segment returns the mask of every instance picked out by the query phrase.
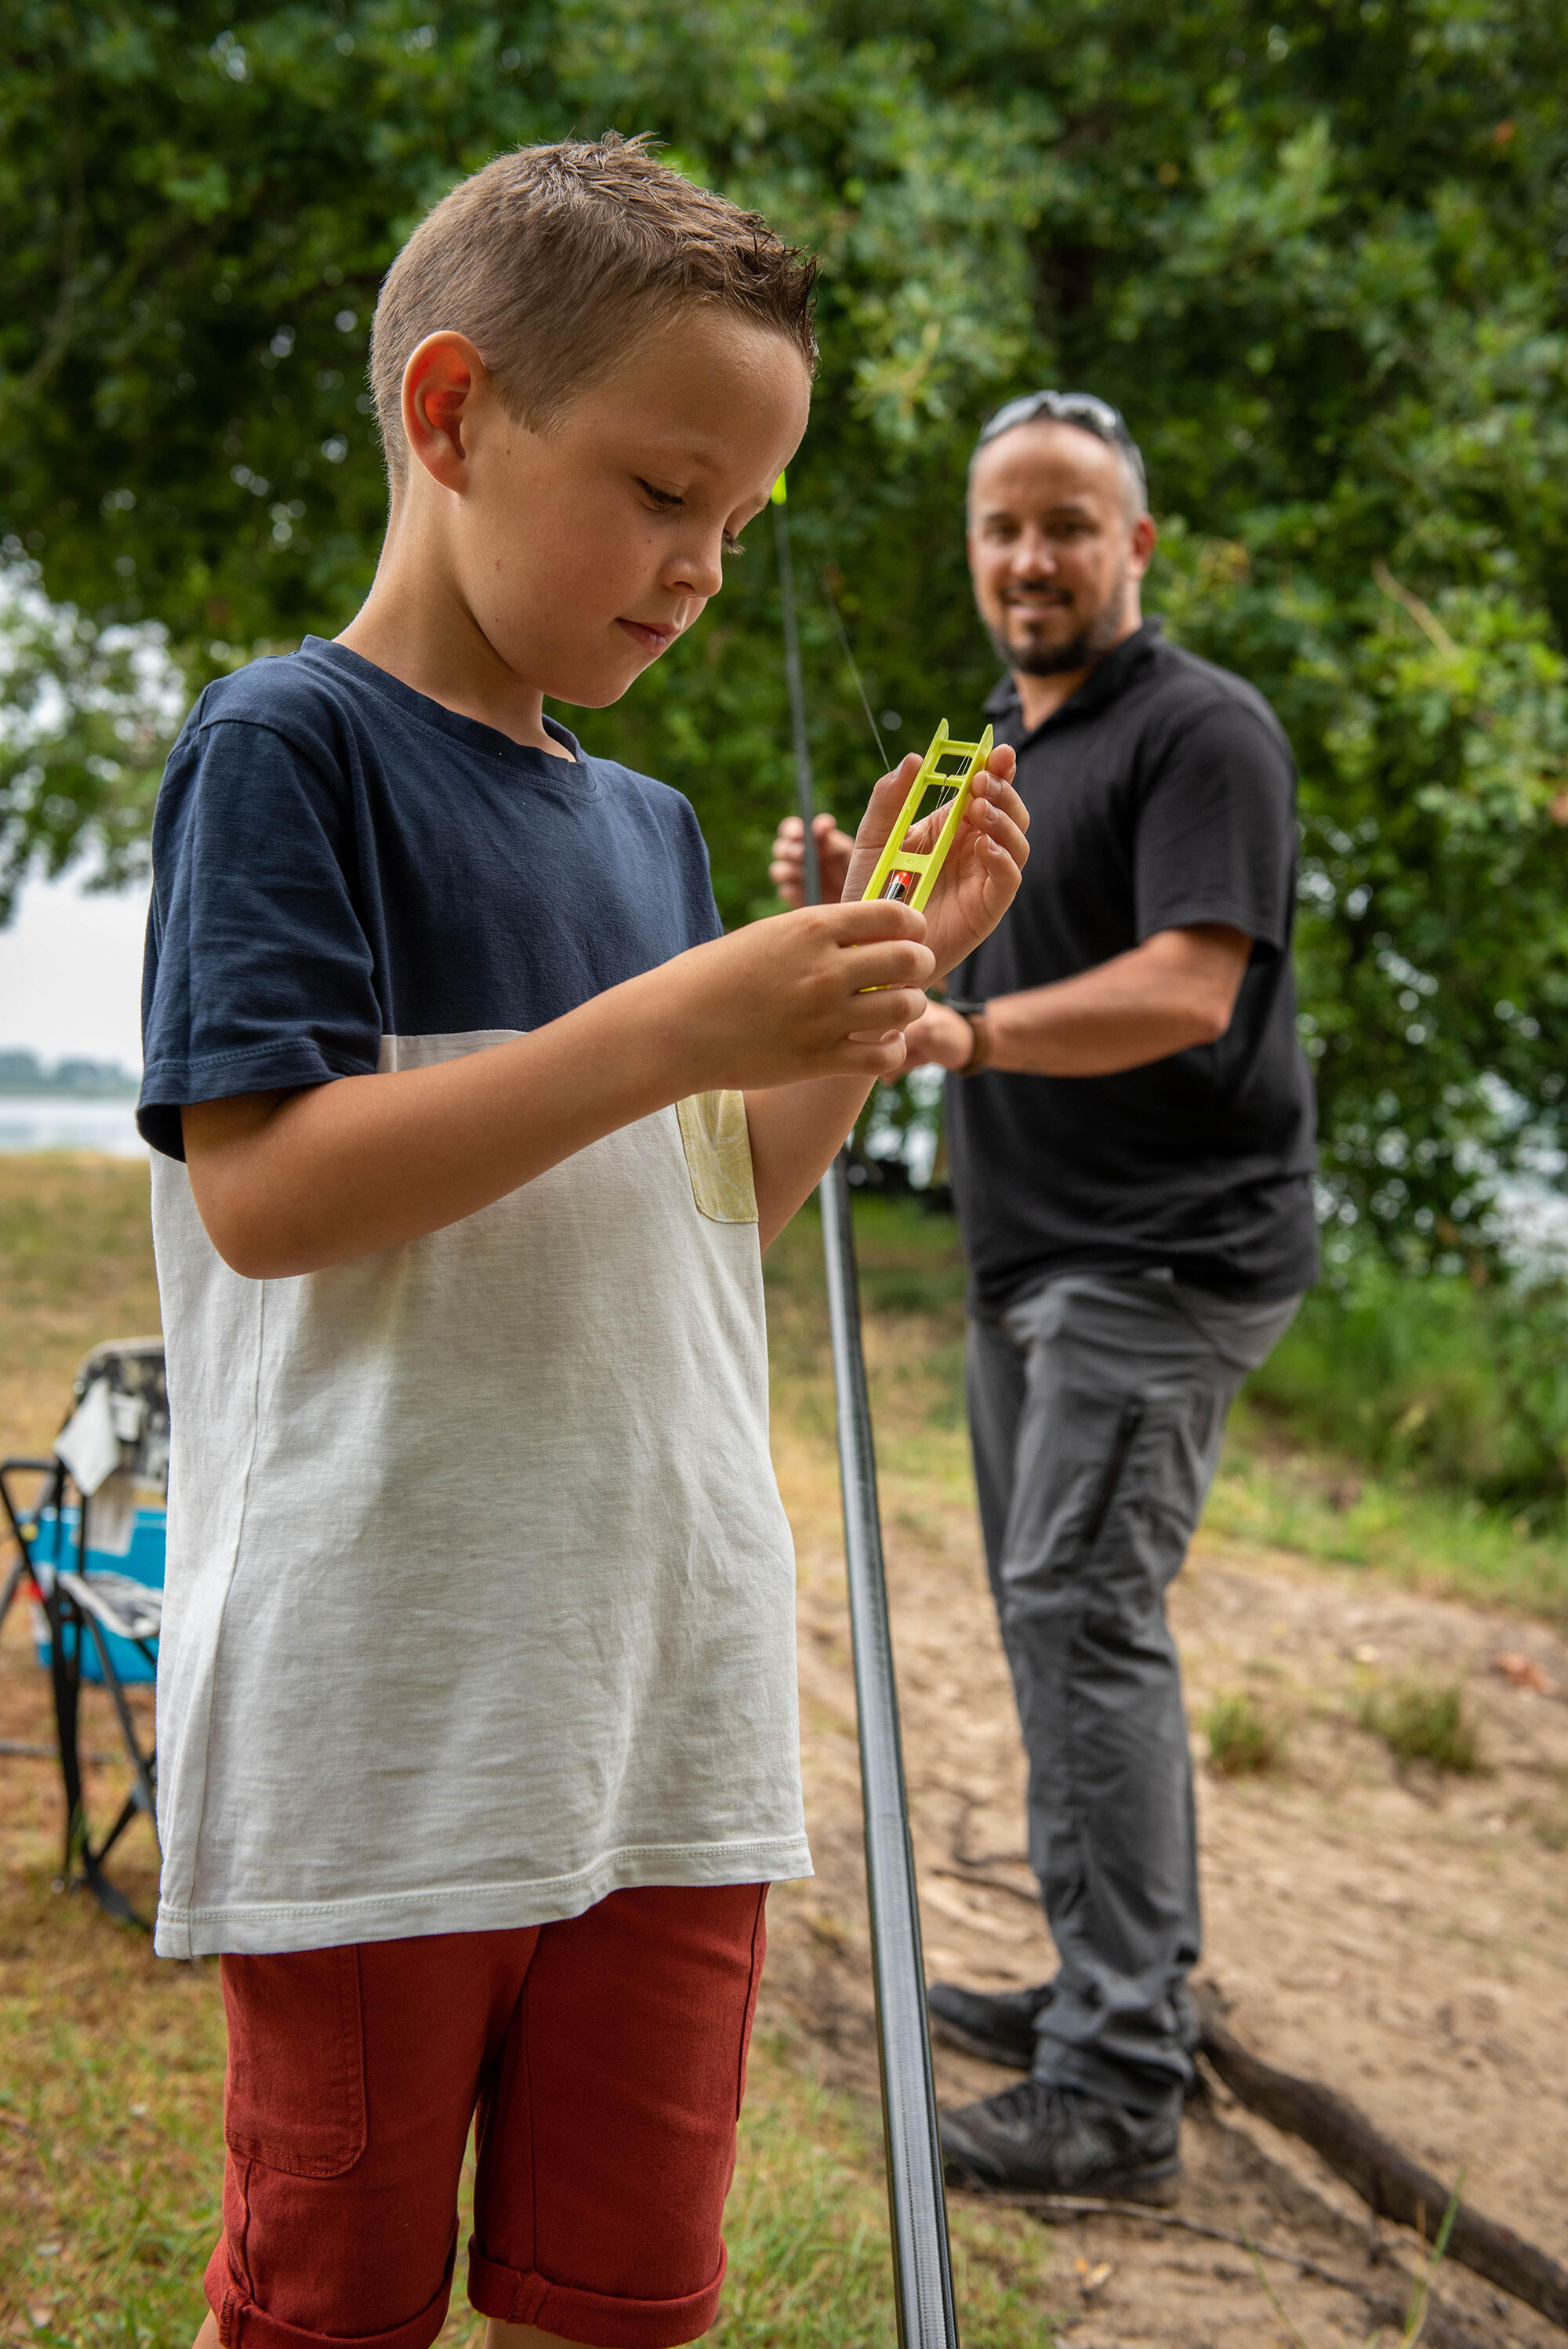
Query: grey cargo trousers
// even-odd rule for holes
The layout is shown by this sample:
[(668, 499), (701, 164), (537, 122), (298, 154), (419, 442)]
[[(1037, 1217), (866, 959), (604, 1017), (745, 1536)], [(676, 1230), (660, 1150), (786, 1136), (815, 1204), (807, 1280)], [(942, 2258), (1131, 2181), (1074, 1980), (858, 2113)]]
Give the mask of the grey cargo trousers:
[(967, 1371), (971, 1430), (987, 1562), (1027, 1754), (1029, 1851), (1060, 1962), (1052, 1997), (1038, 2019), (1035, 2076), (1152, 2115), (1176, 2107), (1192, 2072), (1174, 2000), (1202, 1949), (1192, 1781), (1178, 1655), (1165, 1616), (1165, 1592), (1181, 1568), (1218, 1461), (1227, 1413), (1243, 1375), (1264, 1361), (1301, 1300), (1259, 1304), (1226, 1299), (1158, 1272), (1084, 1272), (1057, 1276), (992, 1322), (971, 1321)]

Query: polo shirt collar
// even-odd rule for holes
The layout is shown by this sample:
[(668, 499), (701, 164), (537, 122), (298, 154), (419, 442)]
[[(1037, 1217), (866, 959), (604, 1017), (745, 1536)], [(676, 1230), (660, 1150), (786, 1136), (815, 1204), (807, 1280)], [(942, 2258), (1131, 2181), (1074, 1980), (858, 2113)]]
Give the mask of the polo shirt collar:
[(1099, 660), (1075, 692), (1032, 732), (1025, 734), (1019, 695), (1011, 675), (1006, 674), (983, 705), (985, 714), (1020, 745), (1053, 727), (1095, 715), (1124, 693), (1157, 652), (1162, 637), (1162, 623), (1157, 616), (1145, 618), (1138, 629)]

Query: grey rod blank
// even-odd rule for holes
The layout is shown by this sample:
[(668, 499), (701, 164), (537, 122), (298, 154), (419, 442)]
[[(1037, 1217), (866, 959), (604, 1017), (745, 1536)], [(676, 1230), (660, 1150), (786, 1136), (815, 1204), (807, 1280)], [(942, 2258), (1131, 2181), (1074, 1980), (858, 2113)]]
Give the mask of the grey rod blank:
[[(863, 1354), (847, 1152), (841, 1151), (820, 1187), (837, 1407), (837, 1426), (863, 1799), (865, 1847), (899, 2343), (903, 2349), (958, 2349), (944, 2195), (930, 2048), (915, 1872), (909, 1825), (877, 1489), (873, 1436)], [(799, 806), (805, 828), (807, 902), (820, 903), (820, 868), (811, 827), (815, 809), (786, 505), (780, 501), (775, 513)]]

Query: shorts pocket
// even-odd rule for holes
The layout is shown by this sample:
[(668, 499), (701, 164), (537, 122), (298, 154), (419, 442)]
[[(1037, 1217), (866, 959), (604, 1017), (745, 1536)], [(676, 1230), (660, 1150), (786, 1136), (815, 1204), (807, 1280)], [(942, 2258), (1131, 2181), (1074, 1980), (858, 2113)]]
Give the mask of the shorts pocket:
[(710, 1219), (727, 1223), (754, 1224), (758, 1220), (744, 1096), (737, 1091), (706, 1092), (682, 1099), (676, 1106), (695, 1202), (700, 1213)]
[(353, 1945), (327, 1950), (222, 1958), (222, 1971), (230, 2039), (223, 2133), (231, 2152), (291, 2176), (323, 2178), (342, 2176), (360, 2159), (367, 2144), (365, 2068), (358, 1953)]

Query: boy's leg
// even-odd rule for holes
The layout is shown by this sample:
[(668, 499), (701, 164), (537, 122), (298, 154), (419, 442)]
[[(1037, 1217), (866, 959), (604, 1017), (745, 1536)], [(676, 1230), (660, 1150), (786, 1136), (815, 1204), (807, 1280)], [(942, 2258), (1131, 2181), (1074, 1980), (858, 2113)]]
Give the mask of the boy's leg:
[(225, 2111), (224, 2231), (205, 2279), (213, 2315), (199, 2340), (232, 2349), (321, 2349), (335, 2338), (378, 2349), (428, 2349), (444, 2323), (456, 2247), (457, 2189), (465, 2144), (483, 2072), (503, 2044), (538, 1939), (538, 1928), (505, 1932), (455, 1934), (262, 1957), (224, 1957), (222, 1974), (231, 2039)]
[(733, 2170), (747, 2053), (764, 1948), (764, 1887), (648, 1887), (615, 1892), (580, 1917), (543, 1927), (498, 2070), (481, 2096), (469, 2299), (491, 2321), (490, 2349), (520, 2349), (559, 2333), (602, 2349), (675, 2349), (704, 2333), (716, 2316), (725, 2264), (720, 2220)]

